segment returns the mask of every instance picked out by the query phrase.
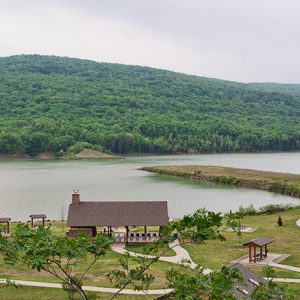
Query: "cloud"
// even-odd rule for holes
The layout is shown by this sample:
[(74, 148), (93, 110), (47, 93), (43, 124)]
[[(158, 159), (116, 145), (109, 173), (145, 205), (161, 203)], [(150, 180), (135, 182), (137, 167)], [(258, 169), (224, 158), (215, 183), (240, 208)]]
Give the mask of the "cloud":
[(4, 56), (23, 53), (40, 53), (85, 58), (102, 61), (153, 66), (191, 74), (241, 81), (271, 81), (300, 83), (299, 78), (300, 61), (299, 57), (300, 41), (298, 30), (300, 23), (298, 16), (300, 2), (289, 0), (184, 0), (112, 0), (108, 1), (100, 0), (51, 0), (0, 1), (0, 56)]

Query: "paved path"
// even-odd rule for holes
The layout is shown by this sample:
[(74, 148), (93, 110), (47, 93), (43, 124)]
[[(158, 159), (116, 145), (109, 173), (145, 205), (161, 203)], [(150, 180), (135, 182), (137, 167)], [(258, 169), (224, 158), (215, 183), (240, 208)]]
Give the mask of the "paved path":
[[(273, 278), (271, 279), (275, 282), (279, 282), (294, 283), (300, 283), (300, 279), (284, 278)], [(265, 278), (265, 279), (269, 280), (266, 278)]]
[[(62, 288), (62, 284), (54, 283), (41, 282), (31, 281), (16, 280), (12, 280), (10, 281), (18, 285), (29, 286), (37, 287), (54, 288)], [(132, 289), (125, 289), (120, 292), (120, 294), (139, 295), (143, 295), (147, 294), (152, 295), (161, 295), (169, 293), (173, 291), (172, 289), (159, 289), (144, 291), (136, 291)], [(83, 290), (88, 291), (99, 292), (112, 293), (112, 294), (116, 293), (119, 289), (115, 288), (110, 288), (91, 286), (83, 286)], [(0, 279), (0, 283), (6, 283), (6, 279)]]
[(282, 264), (274, 263), (269, 263), (270, 266), (276, 267), (289, 270), (291, 271), (300, 272), (300, 268), (298, 267), (291, 266)]
[[(175, 251), (176, 255), (167, 257), (164, 256), (159, 258), (159, 260), (171, 263), (178, 264), (183, 264), (193, 269), (194, 269), (198, 266), (192, 260), (187, 250), (186, 250), (179, 245), (179, 241), (175, 239), (175, 241), (169, 244), (169, 247), (173, 249)], [(125, 248), (124, 244), (113, 244), (112, 246), (112, 250), (118, 253), (123, 254), (129, 253), (131, 256), (138, 257), (143, 257), (151, 259), (155, 258), (157, 256), (146, 255), (139, 253), (128, 251)], [(204, 274), (208, 274), (212, 271), (209, 269), (204, 269)]]

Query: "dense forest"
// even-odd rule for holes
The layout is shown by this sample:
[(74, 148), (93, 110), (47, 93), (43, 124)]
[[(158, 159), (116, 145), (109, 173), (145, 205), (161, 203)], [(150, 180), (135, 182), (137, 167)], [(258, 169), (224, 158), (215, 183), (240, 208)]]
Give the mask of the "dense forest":
[(145, 67), (103, 63), (62, 57), (31, 55), (19, 55), (0, 58), (0, 153), (9, 154), (21, 153), (33, 156), (41, 152), (48, 151), (61, 155), (87, 148), (116, 153), (199, 153), (259, 151), (285, 151), (300, 150), (300, 85), (264, 84), (245, 84), (182, 74), (169, 71)]

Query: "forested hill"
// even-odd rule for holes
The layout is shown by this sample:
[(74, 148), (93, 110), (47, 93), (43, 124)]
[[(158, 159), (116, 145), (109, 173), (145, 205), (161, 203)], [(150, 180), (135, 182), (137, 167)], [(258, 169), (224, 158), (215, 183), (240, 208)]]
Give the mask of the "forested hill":
[(62, 155), (69, 152), (77, 152), (83, 147), (118, 153), (160, 153), (258, 151), (279, 151), (300, 150), (300, 94), (290, 92), (268, 84), (267, 90), (251, 85), (186, 75), (152, 68), (93, 62), (85, 60), (48, 56), (26, 55), (0, 58), (0, 153), (26, 153), (32, 155), (45, 151), (51, 151)]

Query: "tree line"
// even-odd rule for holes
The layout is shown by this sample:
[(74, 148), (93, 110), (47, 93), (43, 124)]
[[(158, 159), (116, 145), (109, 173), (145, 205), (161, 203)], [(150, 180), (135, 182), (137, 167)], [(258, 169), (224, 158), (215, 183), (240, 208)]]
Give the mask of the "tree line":
[(34, 55), (20, 55), (0, 59), (0, 153), (9, 154), (22, 153), (34, 156), (41, 152), (50, 151), (60, 155), (79, 149), (81, 145), (106, 152), (125, 154), (132, 153), (207, 153), (230, 152), (275, 151), (293, 151), (300, 150), (300, 96), (296, 93), (289, 93), (286, 88), (279, 92), (278, 84), (273, 92), (271, 84), (267, 91), (244, 84), (181, 74), (152, 68), (102, 63), (76, 59)]

